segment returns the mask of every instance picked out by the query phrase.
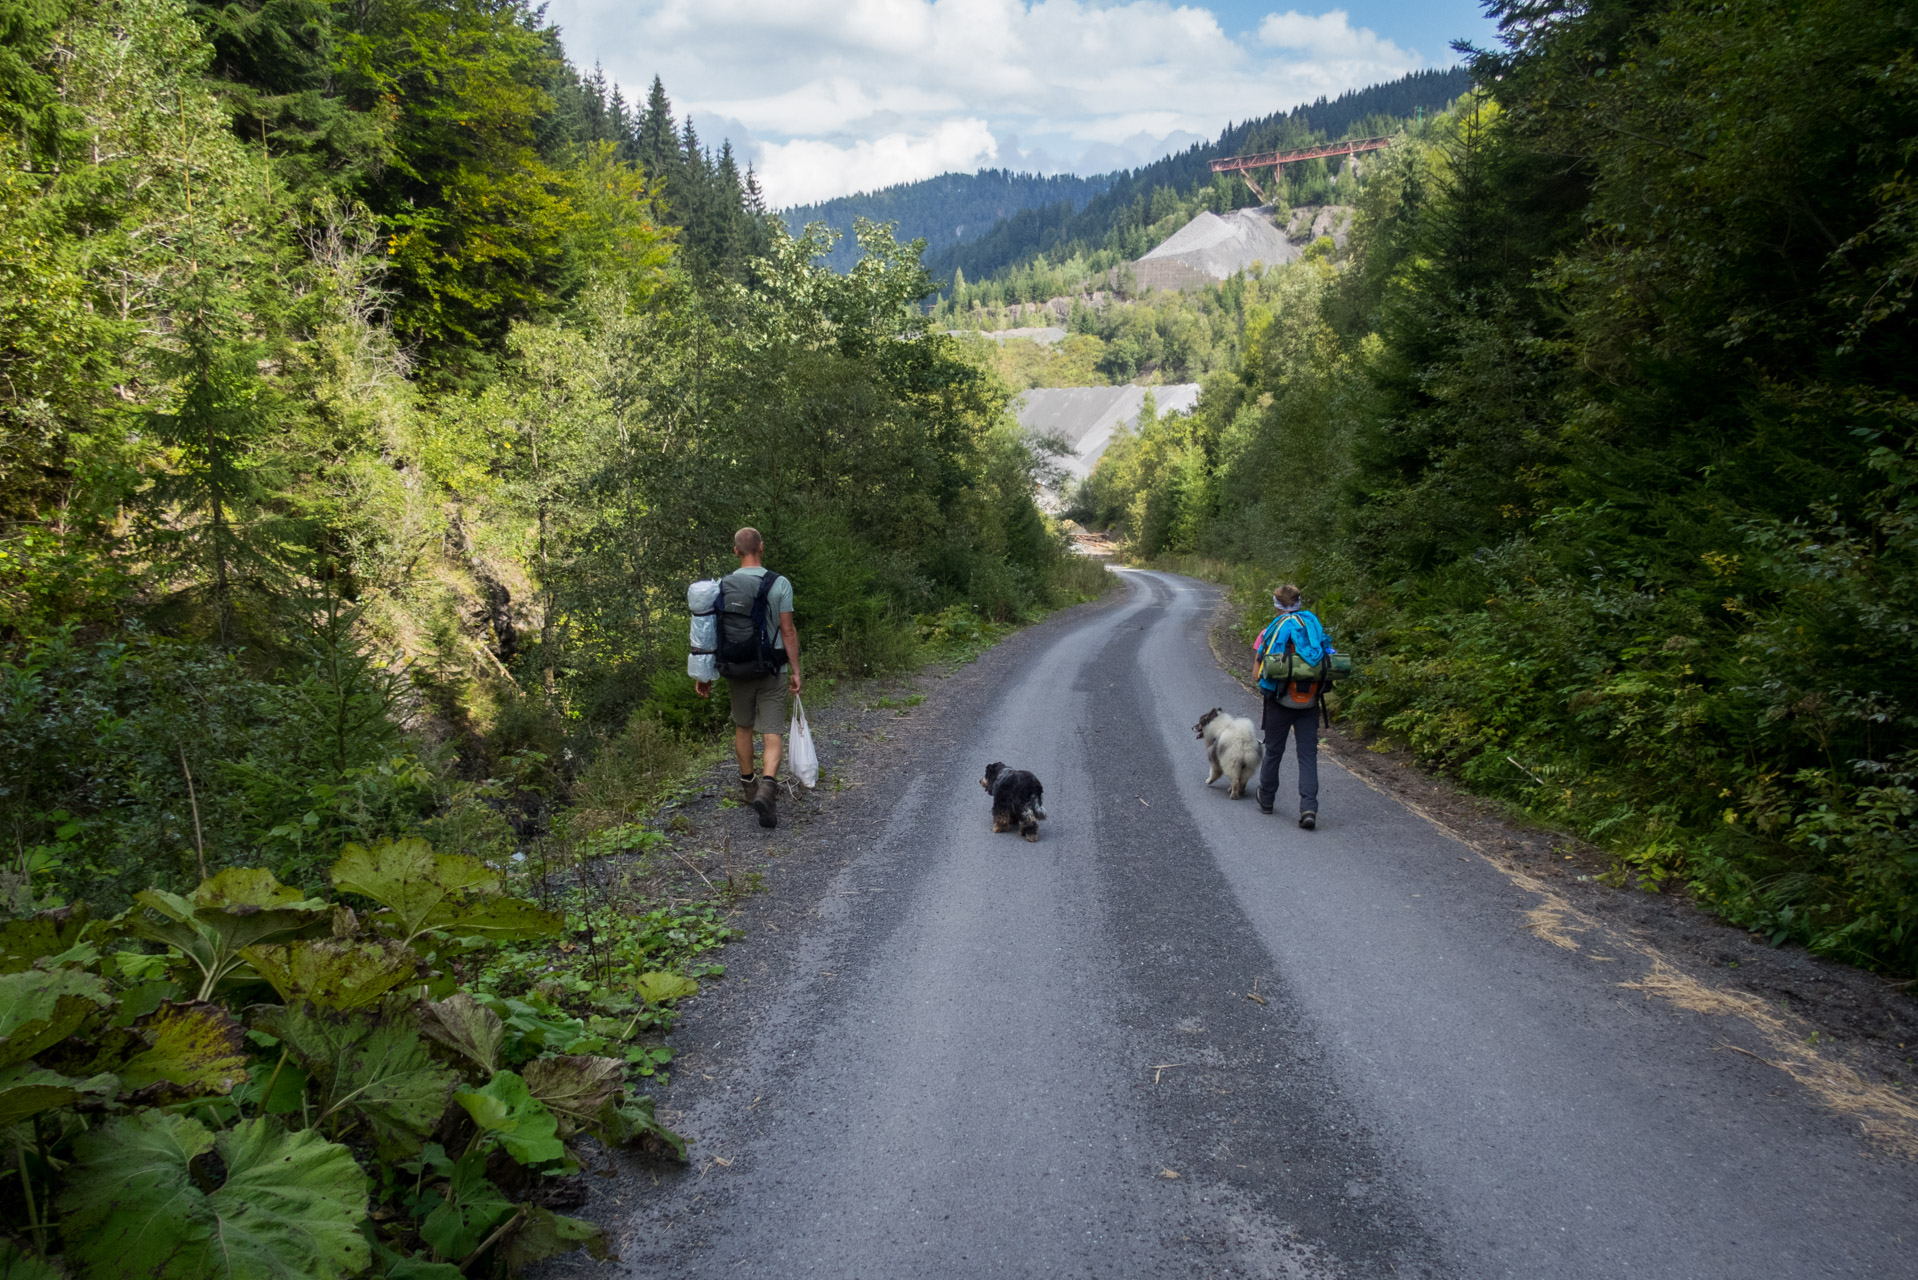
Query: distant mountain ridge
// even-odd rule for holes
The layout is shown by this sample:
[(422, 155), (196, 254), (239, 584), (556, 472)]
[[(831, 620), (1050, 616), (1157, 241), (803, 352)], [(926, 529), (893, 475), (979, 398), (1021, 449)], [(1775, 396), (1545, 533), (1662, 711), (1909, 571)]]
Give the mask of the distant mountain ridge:
[(995, 169), (969, 174), (953, 173), (783, 210), (778, 215), (795, 235), (811, 222), (824, 222), (842, 235), (839, 243), (825, 260), (834, 270), (848, 271), (858, 258), (852, 233), (856, 217), (897, 224), (900, 241), (925, 237), (929, 255), (937, 255), (968, 239), (983, 235), (1005, 219), (1026, 210), (1043, 207), (1084, 208), (1089, 201), (1106, 191), (1120, 174), (1050, 176)]
[[(1107, 188), (1080, 208), (1063, 203), (1026, 209), (1007, 218), (984, 235), (952, 243), (942, 254), (929, 245), (925, 260), (934, 279), (944, 284), (959, 270), (970, 280), (980, 280), (1045, 252), (1058, 256), (1069, 250), (1115, 249), (1133, 257), (1147, 245), (1128, 246), (1128, 236), (1154, 220), (1154, 197), (1162, 188), (1179, 196), (1212, 183), (1211, 160), (1232, 155), (1289, 148), (1353, 135), (1390, 132), (1420, 112), (1433, 114), (1473, 87), (1469, 71), (1462, 67), (1410, 73), (1400, 79), (1227, 127), (1213, 143), (1199, 144), (1149, 165), (1115, 174)], [(1256, 203), (1237, 183), (1233, 198), (1240, 206)]]

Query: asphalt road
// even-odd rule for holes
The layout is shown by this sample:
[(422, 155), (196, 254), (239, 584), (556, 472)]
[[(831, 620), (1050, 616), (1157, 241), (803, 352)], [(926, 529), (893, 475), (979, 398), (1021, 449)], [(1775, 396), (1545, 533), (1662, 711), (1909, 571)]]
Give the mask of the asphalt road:
[[(1257, 711), (1206, 646), (1212, 589), (1169, 575), (1129, 573), (1119, 601), (1048, 627), (973, 683), (975, 701), (949, 713), (942, 747), (880, 782), (883, 818), (841, 832), (838, 868), (802, 929), (788, 924), (779, 961), (721, 1044), (685, 1062), (687, 1129), (699, 1138), (695, 1169), (653, 1190), (623, 1231), (630, 1274), (801, 1278), (1238, 1276), (1789, 1277), (1918, 1275), (1918, 1163), (1862, 1135), (1858, 1118), (1764, 1060), (1768, 1051), (1703, 1000), (1649, 995), (1644, 957), (1592, 937), (1564, 946), (1526, 922), (1541, 898), (1498, 866), (1323, 757), (1319, 830), (1300, 832), (1289, 760), (1276, 815), (1204, 785), (1204, 754), (1189, 728), (1207, 707)], [(1037, 845), (992, 833), (979, 771), (997, 758), (1040, 774), (1050, 815)]]

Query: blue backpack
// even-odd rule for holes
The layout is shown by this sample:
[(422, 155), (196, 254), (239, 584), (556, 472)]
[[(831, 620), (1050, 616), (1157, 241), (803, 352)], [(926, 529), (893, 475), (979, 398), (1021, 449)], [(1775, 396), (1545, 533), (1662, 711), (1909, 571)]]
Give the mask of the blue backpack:
[(1270, 693), (1289, 685), (1294, 701), (1306, 706), (1318, 691), (1316, 686), (1327, 677), (1329, 643), (1322, 624), (1310, 610), (1300, 610), (1276, 617), (1261, 636), (1259, 650), (1261, 657), (1259, 686)]

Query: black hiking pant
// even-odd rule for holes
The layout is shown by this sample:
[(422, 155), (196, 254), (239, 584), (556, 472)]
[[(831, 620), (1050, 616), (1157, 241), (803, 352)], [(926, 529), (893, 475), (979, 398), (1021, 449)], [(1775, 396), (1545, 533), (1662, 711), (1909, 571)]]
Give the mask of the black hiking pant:
[(1316, 697), (1311, 705), (1301, 708), (1288, 707), (1269, 695), (1264, 701), (1262, 721), (1265, 749), (1258, 785), (1258, 802), (1263, 806), (1271, 806), (1277, 794), (1279, 769), (1289, 733), (1295, 741), (1301, 813), (1318, 811), (1317, 735), (1320, 712)]

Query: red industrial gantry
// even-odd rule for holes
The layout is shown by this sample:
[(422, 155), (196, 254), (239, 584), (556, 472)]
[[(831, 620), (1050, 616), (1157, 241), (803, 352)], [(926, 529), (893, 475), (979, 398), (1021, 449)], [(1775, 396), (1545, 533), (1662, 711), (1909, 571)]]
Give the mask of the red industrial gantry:
[(1239, 173), (1263, 205), (1272, 202), (1252, 177), (1252, 170), (1269, 167), (1276, 169), (1286, 163), (1311, 159), (1350, 156), (1381, 149), (1392, 144), (1390, 135), (1330, 143), (1289, 151), (1243, 155), (1212, 161), (1210, 167), (1214, 173)]

